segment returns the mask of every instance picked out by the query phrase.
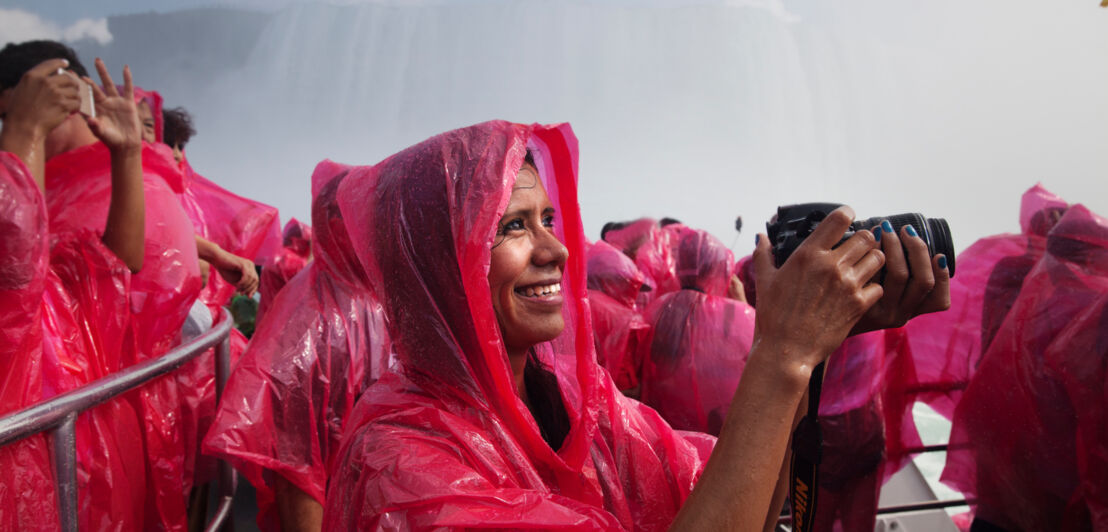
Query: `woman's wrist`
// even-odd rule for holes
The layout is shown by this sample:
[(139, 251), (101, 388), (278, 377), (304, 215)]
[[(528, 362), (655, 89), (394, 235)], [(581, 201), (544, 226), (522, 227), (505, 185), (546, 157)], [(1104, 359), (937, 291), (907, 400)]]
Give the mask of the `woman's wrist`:
[(795, 391), (802, 394), (807, 387), (815, 367), (819, 362), (823, 360), (818, 351), (810, 346), (803, 346), (762, 338), (756, 336), (751, 347), (745, 371), (749, 371), (751, 365), (761, 366), (763, 371), (767, 372), (776, 383), (790, 391)]

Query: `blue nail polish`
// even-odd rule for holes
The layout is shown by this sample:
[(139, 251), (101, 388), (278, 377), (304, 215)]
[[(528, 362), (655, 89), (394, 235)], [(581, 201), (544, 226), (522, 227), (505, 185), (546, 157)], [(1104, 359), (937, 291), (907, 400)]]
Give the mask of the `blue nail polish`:
[(755, 242), (756, 246), (759, 244), (760, 240), (760, 234), (756, 234), (755, 237)]
[(881, 239), (881, 236), (883, 231), (879, 229), (880, 230), (873, 231), (873, 232), (876, 242), (880, 243)]
[(913, 237), (917, 237), (918, 235), (916, 231), (912, 225), (906, 225), (905, 228), (908, 235)]
[(942, 269), (946, 269), (947, 267), (947, 260), (945, 256), (946, 255), (940, 255), (938, 259), (938, 266)]
[(890, 233), (894, 232), (891, 223), (886, 220), (881, 223), (881, 226), (884, 232)]

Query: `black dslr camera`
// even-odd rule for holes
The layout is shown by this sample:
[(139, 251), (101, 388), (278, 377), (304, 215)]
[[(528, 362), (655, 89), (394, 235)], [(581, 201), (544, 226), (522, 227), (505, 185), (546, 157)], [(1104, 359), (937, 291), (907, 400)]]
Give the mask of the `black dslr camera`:
[[(772, 245), (776, 264), (779, 268), (814, 229), (829, 213), (842, 205), (833, 203), (807, 203), (778, 207), (777, 213), (771, 221), (766, 224), (768, 236)], [(889, 221), (897, 233), (905, 225), (912, 225), (927, 246), (931, 256), (942, 254), (946, 256), (949, 274), (953, 278), (955, 271), (955, 256), (950, 229), (945, 219), (939, 218), (926, 218), (920, 213), (907, 213), (881, 217), (875, 217), (853, 222), (840, 243), (851, 237), (856, 232), (862, 230), (871, 230), (885, 220)]]

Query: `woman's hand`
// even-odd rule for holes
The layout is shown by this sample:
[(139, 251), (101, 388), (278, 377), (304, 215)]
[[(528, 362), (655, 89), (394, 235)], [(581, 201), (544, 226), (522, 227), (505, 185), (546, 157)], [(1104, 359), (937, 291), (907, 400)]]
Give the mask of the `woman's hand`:
[(212, 263), (221, 277), (231, 284), (236, 286), (238, 292), (249, 297), (253, 295), (258, 289), (259, 281), (255, 266), (251, 260), (223, 251), (218, 263)]
[[(946, 264), (946, 257), (939, 255), (931, 258), (927, 245), (918, 235), (916, 229), (909, 225), (902, 227), (899, 235), (894, 232), (891, 224), (887, 220), (873, 229), (873, 235), (879, 236), (880, 246), (886, 257), (884, 279), (882, 283), (884, 293), (880, 300), (863, 316), (850, 334), (856, 334), (880, 329), (900, 327), (917, 315), (945, 310), (950, 307), (950, 276)], [(905, 248), (909, 254), (905, 258)]]
[(775, 346), (770, 351), (784, 358), (781, 362), (808, 371), (836, 350), (858, 321), (883, 295), (883, 286), (867, 282), (878, 273), (886, 260), (872, 233), (862, 230), (835, 248), (853, 220), (853, 210), (845, 206), (832, 211), (779, 269), (775, 267), (770, 240), (761, 234), (753, 256), (758, 302), (755, 330), (755, 343)]
[(17, 85), (6, 95), (3, 107), (5, 127), (20, 128), (22, 133), (30, 135), (40, 140), (78, 109), (80, 104), (80, 82), (76, 76), (64, 70), (69, 65), (66, 59), (50, 59), (39, 64), (24, 74)]
[(105, 88), (100, 88), (89, 78), (84, 78), (93, 88), (93, 93), (96, 110), (96, 117), (86, 117), (87, 122), (94, 135), (106, 145), (112, 152), (140, 151), (142, 144), (142, 127), (134, 97), (132, 77), (129, 67), (125, 66), (123, 72), (124, 86), (123, 95), (119, 92), (102, 60), (98, 57), (94, 63)]

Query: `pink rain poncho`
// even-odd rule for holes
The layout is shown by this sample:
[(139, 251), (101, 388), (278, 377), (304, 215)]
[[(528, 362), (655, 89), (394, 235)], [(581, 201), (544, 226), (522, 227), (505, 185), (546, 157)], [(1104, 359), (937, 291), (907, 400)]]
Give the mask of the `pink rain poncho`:
[[(45, 206), (37, 185), (21, 161), (11, 153), (0, 152), (0, 257), (0, 335), (4, 340), (0, 345), (0, 416), (8, 415), (42, 400), (43, 298), (49, 266), (49, 241)], [(40, 434), (0, 448), (0, 530), (55, 530), (59, 527), (48, 439)]]
[[(0, 322), (4, 323), (5, 338), (20, 339), (12, 345), (19, 351), (3, 353), (5, 379), (0, 390), (0, 413), (6, 414), (119, 371), (123, 353), (134, 353), (129, 306), (130, 272), (116, 256), (101, 244), (98, 232), (86, 230), (48, 235), (52, 244), (47, 265), (46, 210), (41, 193), (15, 156), (0, 153), (0, 196), (5, 203), (3, 257), (13, 260), (2, 267), (7, 285), (0, 292)], [(144, 464), (131, 458), (142, 455), (142, 432), (138, 416), (127, 398), (117, 398), (80, 415), (76, 424), (79, 506), (79, 526), (83, 529), (140, 530), (143, 524), (146, 483)], [(0, 492), (0, 523), (12, 530), (57, 529), (56, 497), (44, 437), (35, 436), (5, 447), (0, 453), (5, 475)]]
[[(651, 302), (665, 294), (678, 290), (680, 286), (675, 273), (674, 243), (672, 241), (676, 230), (665, 230), (654, 219), (644, 218), (630, 223), (622, 228), (609, 231), (603, 239), (633, 259), (646, 278), (645, 282), (650, 287), (650, 291), (644, 291), (639, 298), (640, 306), (644, 308)], [(679, 224), (674, 224), (679, 227), (684, 227)]]
[(679, 244), (676, 256), (676, 273), (683, 289), (662, 296), (651, 304), (645, 314), (652, 329), (643, 345), (642, 401), (657, 410), (674, 428), (718, 435), (741, 376), (753, 339), (755, 312), (749, 305), (725, 297), (734, 260), (732, 253), (719, 241), (704, 231), (685, 229), (678, 234)]
[(258, 491), (259, 525), (266, 529), (277, 529), (272, 476), (278, 474), (323, 504), (329, 471), (333, 465), (345, 422), (359, 395), (388, 368), (390, 347), (381, 306), (370, 297), (363, 270), (353, 249), (334, 196), (349, 168), (325, 161), (317, 167), (313, 181), (314, 199), (312, 213), (317, 236), (313, 243), (315, 260), (278, 295), (266, 319), (261, 322), (248, 349), (233, 371), (214, 424), (205, 441), (205, 452), (228, 459), (245, 474)]
[(944, 481), (978, 500), (977, 517), (1012, 530), (1108, 530), (1108, 363), (1108, 221), (1079, 205), (1069, 208), (1046, 237), (1045, 253), (1023, 281), (1023, 288), (980, 363), (955, 412)]
[(263, 267), (260, 282), (260, 302), (256, 318), (259, 322), (277, 295), (288, 282), (307, 265), (312, 255), (311, 251), (312, 233), (310, 226), (293, 218), (286, 223), (283, 233), (282, 247), (277, 251), (269, 262)]
[(641, 366), (638, 356), (639, 345), (648, 328), (636, 304), (645, 277), (627, 256), (603, 240), (590, 245), (587, 252), (588, 285), (590, 306), (598, 363), (609, 371), (619, 390), (637, 396), (640, 378)]
[[(280, 226), (277, 208), (237, 195), (196, 173), (185, 157), (179, 165), (180, 186), (174, 186), (183, 208), (192, 222), (197, 234), (235, 255), (249, 259), (258, 264), (264, 264), (275, 255), (280, 247)], [(202, 300), (218, 305), (227, 305), (235, 292), (235, 287), (213, 272), (201, 295)], [(168, 162), (173, 163), (172, 153), (164, 150), (165, 145), (159, 145), (159, 151), (169, 156)]]
[[(585, 239), (576, 198), (576, 141), (568, 125), (548, 127), (491, 122), (438, 135), (372, 166), (354, 168), (339, 188), (339, 204), (373, 292), (381, 296), (399, 364), (362, 395), (349, 422), (328, 488), (324, 530), (494, 527), (590, 530), (632, 529), (661, 530), (668, 526), (696, 482), (714, 439), (677, 434), (652, 410), (620, 394), (606, 372), (596, 364), (586, 290)], [(570, 427), (560, 448), (553, 451), (515, 389), (487, 279), (494, 236), (529, 146), (556, 211), (555, 233), (569, 250), (562, 283), (566, 329), (558, 339), (535, 346), (537, 380), (546, 375), (554, 407), (560, 395)]]
[(979, 240), (958, 255), (957, 275), (951, 279), (951, 307), (947, 311), (921, 316), (912, 320), (906, 327), (918, 382), (901, 384), (945, 417), (950, 419), (965, 387), (984, 353), (983, 345), (994, 336), (1020, 292), (1024, 278), (1044, 252), (1047, 233), (1067, 207), (1067, 203), (1037, 184), (1023, 195), (1020, 216), (1021, 233), (991, 236)]
[(904, 351), (907, 347), (902, 328), (875, 331), (847, 338), (827, 362), (822, 388), (819, 415), (823, 441), (818, 503), (813, 530), (874, 531), (878, 498), (882, 484), (911, 458), (905, 449), (921, 445), (911, 417), (911, 405), (890, 381), (903, 380), (901, 363), (911, 360)]
[[(162, 355), (178, 343), (182, 324), (201, 287), (193, 228), (157, 164), (158, 157), (147, 144), (143, 147), (145, 207), (145, 256), (142, 270), (131, 277), (130, 307), (136, 348), (124, 351), (121, 367)], [(176, 379), (159, 379), (130, 395), (143, 421), (148, 476), (146, 525), (178, 530), (185, 526), (185, 494), (191, 480), (185, 477), (185, 448), (180, 395)], [(46, 164), (46, 201), (52, 233), (103, 231), (110, 201), (111, 169), (108, 149), (100, 142), (55, 156)]]

